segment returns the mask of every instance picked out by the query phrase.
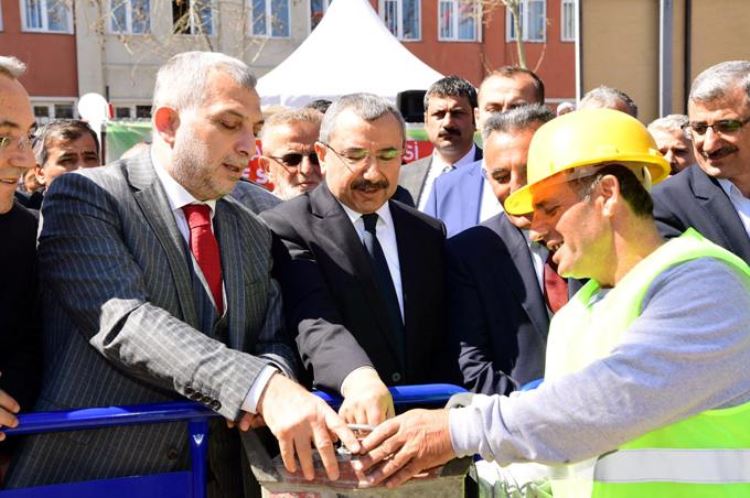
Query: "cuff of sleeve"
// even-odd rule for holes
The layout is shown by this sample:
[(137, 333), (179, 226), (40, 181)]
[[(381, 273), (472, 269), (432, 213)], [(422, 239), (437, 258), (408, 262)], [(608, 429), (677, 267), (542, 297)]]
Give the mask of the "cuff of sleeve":
[(475, 408), (469, 407), (453, 409), (449, 410), (449, 423), (451, 442), (457, 457), (478, 454), (482, 439), (482, 423), (481, 416)]
[(254, 414), (257, 413), (257, 405), (264, 390), (267, 384), (273, 375), (279, 371), (278, 369), (270, 365), (268, 365), (263, 368), (250, 388), (243, 402), (241, 407), (243, 411)]
[(364, 366), (353, 369), (346, 377), (345, 377), (341, 384), (340, 393), (344, 393), (346, 387), (347, 381), (349, 381), (354, 373), (360, 371), (364, 369), (368, 369), (374, 371), (376, 370), (373, 367), (369, 366)]

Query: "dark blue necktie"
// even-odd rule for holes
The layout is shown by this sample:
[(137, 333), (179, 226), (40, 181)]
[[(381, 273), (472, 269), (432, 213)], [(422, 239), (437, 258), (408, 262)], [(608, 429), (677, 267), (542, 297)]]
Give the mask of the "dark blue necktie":
[(384, 253), (376, 235), (376, 227), (379, 216), (376, 212), (362, 215), (365, 229), (363, 241), (371, 263), (376, 286), (384, 302), (387, 313), (391, 331), (395, 340), (402, 366), (404, 359), (404, 325), (402, 319), (397, 295)]

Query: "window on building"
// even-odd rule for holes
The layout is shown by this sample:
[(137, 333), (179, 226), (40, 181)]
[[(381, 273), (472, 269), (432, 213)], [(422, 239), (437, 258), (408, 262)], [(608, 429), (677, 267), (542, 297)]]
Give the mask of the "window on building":
[(212, 0), (172, 0), (173, 28), (174, 33), (198, 35), (200, 34), (213, 35), (214, 31), (213, 20), (213, 4)]
[[(544, 42), (546, 38), (546, 0), (521, 0), (519, 3), (519, 20), (522, 32), (522, 41)], [(506, 8), (506, 41), (513, 41), (517, 39), (513, 17), (509, 9)]]
[(478, 41), (480, 37), (481, 15), (480, 2), (473, 0), (439, 0), (438, 9), (438, 39), (442, 41)]
[(110, 28), (113, 33), (142, 34), (150, 32), (150, 0), (110, 0)]
[(420, 0), (380, 0), (380, 10), (381, 16), (389, 30), (400, 40), (419, 40), (421, 36)]
[(33, 114), (38, 125), (42, 125), (54, 119), (74, 119), (78, 116), (75, 111), (73, 102), (60, 102), (56, 103), (50, 102), (35, 102), (32, 104)]
[(329, 6), (332, 0), (310, 0), (310, 30), (312, 31), (318, 25)]
[(151, 110), (152, 106), (150, 105), (136, 105), (135, 108), (135, 112), (136, 118), (143, 118), (150, 119), (151, 117)]
[(561, 11), (561, 41), (574, 42), (576, 35), (576, 17), (575, 0), (562, 0)]
[(0, 31), (4, 30), (3, 29), (2, 9), (2, 5), (0, 2)]
[(289, 0), (248, 0), (249, 6), (249, 30), (251, 35), (275, 38), (288, 38), (290, 35), (290, 9)]
[(130, 119), (131, 117), (131, 111), (130, 107), (115, 107), (115, 118), (118, 119)]
[(68, 103), (64, 104), (54, 104), (54, 115), (55, 119), (74, 119), (75, 117), (74, 107), (72, 103)]
[(73, 32), (71, 11), (70, 4), (67, 0), (21, 0), (21, 9), (23, 29), (25, 31), (71, 33)]

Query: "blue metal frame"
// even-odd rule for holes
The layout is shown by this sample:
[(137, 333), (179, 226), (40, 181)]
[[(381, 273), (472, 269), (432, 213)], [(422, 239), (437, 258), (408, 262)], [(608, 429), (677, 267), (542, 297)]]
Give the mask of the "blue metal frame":
[[(68, 411), (27, 413), (19, 415), (19, 424), (16, 428), (3, 430), (8, 436), (100, 428), (124, 425), (187, 421), (192, 470), (129, 477), (53, 485), (0, 491), (0, 498), (98, 498), (102, 496), (109, 498), (187, 498), (206, 498), (207, 449), (208, 441), (208, 418), (219, 415), (196, 402), (180, 401), (178, 402), (83, 409)], [(411, 386), (389, 387), (398, 408), (442, 404), (454, 394), (466, 391), (462, 388), (448, 384), (430, 384)], [(338, 408), (342, 401), (341, 397), (318, 391), (313, 392), (334, 408)]]

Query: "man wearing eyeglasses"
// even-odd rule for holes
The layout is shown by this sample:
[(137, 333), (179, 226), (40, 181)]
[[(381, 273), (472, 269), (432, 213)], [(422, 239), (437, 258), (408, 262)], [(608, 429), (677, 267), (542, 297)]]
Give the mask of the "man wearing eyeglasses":
[(690, 93), (688, 105), (689, 122), (686, 129), (692, 140), (698, 168), (689, 168), (654, 189), (654, 214), (662, 233), (669, 238), (678, 236), (689, 227), (695, 228), (707, 238), (742, 257), (746, 262), (750, 262), (750, 125), (750, 61), (730, 61), (715, 65), (701, 73), (694, 81)]
[[(13, 427), (18, 423), (15, 414), (21, 409), (30, 411), (40, 375), (40, 353), (36, 346), (37, 335), (36, 304), (36, 241), (37, 219), (32, 213), (13, 199), (18, 180), (35, 165), (30, 138), (35, 125), (28, 94), (18, 79), (25, 70), (25, 65), (15, 58), (0, 56), (0, 259), (3, 263), (0, 291), (0, 381), (0, 431), (4, 427)], [(6, 443), (0, 447), (0, 453), (5, 454), (8, 448)], [(6, 437), (0, 432), (0, 441)]]
[(263, 153), (259, 158), (260, 165), (266, 170), (273, 185), (272, 193), (285, 201), (315, 188), (322, 180), (319, 161), (313, 146), (318, 138), (322, 114), (314, 109), (301, 109), (280, 112), (272, 116), (265, 122), (260, 135)]
[(405, 136), (403, 119), (395, 107), (383, 99), (369, 94), (346, 95), (333, 104), (323, 118), (319, 142), (315, 144), (325, 181), (314, 190), (263, 213), (262, 217), (282, 240), (289, 254), (275, 257), (278, 278), (281, 282), (288, 323), (297, 328), (297, 341), (304, 363), (313, 370), (315, 385), (343, 393), (345, 400), (340, 412), (348, 422), (376, 424), (393, 414), (392, 402), (385, 385), (407, 384), (454, 380), (456, 359), (448, 360), (443, 279), (443, 253), (444, 229), (443, 224), (396, 200), (390, 200), (397, 187)]

